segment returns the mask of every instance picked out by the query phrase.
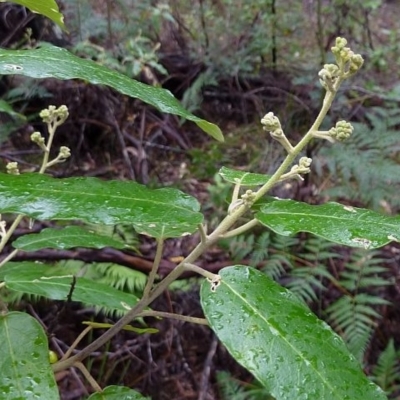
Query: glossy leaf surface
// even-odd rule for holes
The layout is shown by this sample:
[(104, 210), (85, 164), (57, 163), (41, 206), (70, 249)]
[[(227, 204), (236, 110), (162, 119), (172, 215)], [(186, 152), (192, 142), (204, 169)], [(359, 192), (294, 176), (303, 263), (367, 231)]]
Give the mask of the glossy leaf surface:
[(120, 386), (108, 386), (100, 393), (96, 393), (91, 395), (87, 400), (149, 400), (151, 398), (145, 397), (138, 392), (129, 388)]
[(68, 226), (62, 229), (48, 228), (43, 229), (40, 233), (34, 234), (28, 234), (20, 237), (12, 243), (13, 247), (25, 251), (36, 251), (44, 248), (63, 249), (68, 249), (76, 247), (97, 248), (111, 247), (121, 249), (125, 247), (125, 244), (121, 241), (89, 231), (79, 226)]
[(38, 321), (26, 313), (12, 312), (4, 315), (0, 315), (0, 335), (1, 339), (0, 346), (0, 393), (1, 399), (13, 400), (20, 399), (38, 399), (59, 400), (59, 395), (57, 385), (55, 381), (53, 372), (50, 365), (48, 344), (46, 335)]
[(318, 319), (294, 294), (279, 285), (258, 270), (243, 266), (232, 266), (219, 271), (222, 278), (221, 284), (212, 293), (209, 282), (204, 281), (201, 290), (201, 302), (206, 317), (215, 333), (235, 359), (252, 373), (270, 392), (276, 399), (285, 400), (327, 399), (332, 400), (375, 400), (386, 399), (384, 393), (366, 378), (355, 358), (351, 355), (342, 339), (324, 322)]
[[(45, 16), (50, 19), (57, 24), (63, 29), (65, 29), (64, 23), (64, 19), (63, 15), (59, 12), (59, 8), (55, 0), (6, 0), (9, 2), (17, 4), (26, 7), (35, 13), (41, 14)], [(1, 2), (5, 2), (4, 0), (0, 1)]]
[(84, 278), (79, 277), (74, 279), (73, 275), (55, 276), (51, 275), (52, 270), (51, 266), (29, 262), (9, 262), (0, 269), (0, 279), (6, 283), (6, 287), (13, 290), (40, 296), (55, 300), (66, 300), (72, 291), (71, 301), (83, 302), (82, 303), (106, 308), (112, 310), (127, 311), (127, 307), (131, 307), (138, 302), (138, 298), (130, 293), (125, 293), (105, 284)]
[(147, 85), (132, 79), (127, 76), (96, 63), (94, 61), (80, 58), (65, 49), (56, 47), (49, 44), (43, 44), (40, 48), (28, 50), (10, 50), (0, 49), (0, 74), (4, 75), (15, 74), (23, 75), (35, 78), (54, 78), (63, 80), (80, 79), (95, 84), (101, 84), (111, 87), (121, 93), (138, 99), (157, 108), (160, 112), (175, 114), (194, 122), (204, 131), (219, 141), (223, 141), (223, 136), (219, 127), (186, 111), (179, 101), (167, 90)]
[(48, 176), (37, 174), (26, 174), (18, 175), (0, 174), (0, 213), (9, 212), (23, 214), (38, 220), (73, 220), (78, 219), (88, 222), (109, 225), (124, 223), (132, 223), (138, 232), (156, 237), (177, 237), (193, 233), (204, 218), (199, 212), (200, 206), (196, 199), (175, 189), (169, 188), (153, 190), (131, 181), (103, 181), (96, 178), (74, 178), (56, 179)]
[(370, 249), (380, 247), (392, 241), (400, 241), (400, 219), (383, 215), (370, 210), (346, 206), (332, 202), (321, 205), (312, 205), (291, 200), (270, 198), (261, 207), (255, 216), (257, 220), (277, 233), (285, 236), (289, 236), (299, 232), (308, 232), (336, 243), (348, 246)]
[(260, 186), (266, 184), (270, 178), (269, 175), (254, 173), (244, 172), (246, 171), (237, 170), (225, 167), (222, 167), (219, 172), (219, 174), (225, 181), (230, 182), (234, 184), (239, 183), (243, 186)]

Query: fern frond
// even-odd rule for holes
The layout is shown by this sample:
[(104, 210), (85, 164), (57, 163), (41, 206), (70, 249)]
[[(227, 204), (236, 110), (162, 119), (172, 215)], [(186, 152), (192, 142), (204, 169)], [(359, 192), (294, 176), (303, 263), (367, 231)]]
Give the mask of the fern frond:
[(250, 259), (251, 261), (251, 265), (257, 265), (264, 261), (268, 259), (269, 253), (269, 248), (271, 244), (271, 236), (269, 231), (264, 231), (254, 242), (253, 248)]
[(138, 271), (117, 264), (107, 263), (99, 263), (92, 266), (92, 267), (96, 272), (99, 276), (98, 281), (109, 285), (117, 289), (128, 292), (133, 293), (137, 293), (142, 291), (146, 283), (147, 277), (146, 275)]
[(344, 295), (326, 309), (328, 320), (332, 325), (344, 339), (349, 349), (358, 360), (362, 362), (363, 355), (372, 335), (373, 331), (376, 326), (376, 322), (382, 316), (372, 307), (378, 305), (387, 305), (389, 302), (376, 296), (361, 293), (354, 296)]
[(364, 355), (371, 341), (374, 329), (371, 327), (367, 328), (363, 326), (356, 330), (352, 331), (353, 334), (347, 338), (346, 343), (349, 350), (355, 357), (362, 366), (363, 362)]
[(332, 187), (323, 192), (329, 196), (335, 198), (342, 197), (359, 202), (360, 201), (366, 206), (379, 210), (386, 210), (388, 205), (395, 207), (400, 207), (400, 199), (397, 195), (400, 188), (399, 160), (396, 155), (400, 149), (398, 138), (397, 124), (400, 119), (399, 109), (384, 109), (374, 108), (367, 115), (370, 126), (361, 123), (353, 124), (355, 128), (351, 138), (344, 144), (336, 144), (332, 147), (324, 146), (316, 158), (317, 170), (323, 174), (324, 166), (335, 180)]
[(203, 98), (203, 90), (205, 86), (210, 85), (217, 85), (217, 76), (212, 69), (209, 69), (204, 72), (200, 73), (196, 79), (191, 85), (185, 92), (182, 99), (182, 104), (188, 111), (193, 112), (197, 111), (201, 105)]
[(317, 290), (321, 292), (326, 290), (326, 288), (322, 282), (322, 278), (328, 278), (329, 280), (333, 280), (333, 278), (327, 270), (326, 266), (322, 264), (321, 265), (300, 268), (296, 268), (292, 270), (290, 275), (291, 281), (286, 285), (290, 290), (304, 301), (309, 302), (317, 301), (318, 297)]
[(303, 247), (297, 251), (295, 265), (289, 274), (290, 281), (286, 286), (302, 300), (309, 303), (315, 301), (319, 298), (317, 292), (322, 292), (326, 290), (325, 283), (334, 279), (328, 270), (328, 265), (327, 261), (339, 256), (338, 253), (333, 251), (334, 245), (324, 239), (312, 236), (308, 236), (305, 241)]
[(236, 262), (239, 262), (248, 256), (252, 251), (254, 246), (255, 238), (255, 234), (251, 234), (247, 235), (241, 235), (235, 238), (230, 241), (229, 249), (231, 254), (232, 259)]
[(388, 270), (386, 267), (382, 266), (384, 260), (377, 256), (379, 252), (372, 252), (361, 249), (357, 249), (351, 253), (351, 257), (348, 263), (346, 263), (346, 269), (341, 273), (340, 282), (341, 286), (352, 292), (367, 288), (377, 288), (391, 284), (391, 280), (381, 275)]
[(277, 280), (285, 273), (286, 267), (291, 270), (293, 267), (290, 260), (287, 254), (282, 254), (276, 253), (271, 255), (267, 262), (265, 267), (262, 268), (262, 270), (266, 275), (275, 280)]
[(268, 393), (267, 389), (260, 384), (256, 381), (252, 384), (245, 387), (233, 378), (229, 373), (225, 372), (217, 372), (217, 379), (218, 385), (220, 389), (220, 395), (222, 400), (274, 400), (274, 398)]
[(222, 371), (217, 373), (217, 380), (218, 386), (220, 390), (221, 400), (246, 400), (246, 395), (243, 388), (237, 381), (235, 381), (229, 373), (224, 371)]
[(379, 357), (376, 365), (373, 370), (371, 379), (376, 383), (387, 393), (392, 393), (398, 390), (399, 386), (400, 376), (400, 365), (398, 357), (398, 353), (395, 348), (393, 338), (391, 338), (388, 343), (386, 347), (382, 352)]
[(298, 245), (300, 239), (292, 237), (285, 237), (274, 233), (270, 231), (265, 231), (258, 236), (253, 233), (238, 236), (221, 243), (230, 253), (231, 258), (235, 262), (240, 262), (249, 257), (249, 264), (253, 266), (263, 265), (262, 270), (265, 274), (276, 280), (284, 274), (286, 269), (290, 270), (294, 267), (292, 263), (294, 258), (292, 248)]
[[(295, 250), (299, 244), (299, 240), (298, 237), (287, 237), (276, 234), (270, 231), (264, 233), (268, 236), (270, 243), (269, 255), (266, 259), (266, 265), (261, 270), (273, 279), (278, 280), (287, 271), (292, 270), (295, 266)], [(256, 254), (252, 255), (256, 257)]]

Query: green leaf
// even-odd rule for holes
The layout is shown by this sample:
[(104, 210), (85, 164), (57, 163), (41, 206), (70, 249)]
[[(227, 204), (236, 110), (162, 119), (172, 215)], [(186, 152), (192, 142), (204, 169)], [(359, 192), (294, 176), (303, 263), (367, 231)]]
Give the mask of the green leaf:
[(59, 393), (49, 361), (49, 352), (47, 339), (46, 335), (41, 326), (35, 319), (28, 314), (16, 312), (11, 312), (4, 315), (0, 315), (0, 392), (2, 399), (43, 399), (54, 400), (59, 399)]
[(121, 223), (132, 223), (138, 232), (149, 236), (166, 238), (184, 236), (194, 232), (202, 221), (204, 216), (199, 212), (200, 206), (196, 199), (176, 189), (166, 188), (153, 190), (132, 181), (103, 181), (96, 178), (72, 178), (58, 179), (38, 174), (26, 174), (18, 175), (0, 174), (0, 213), (9, 212), (23, 214), (38, 220), (73, 220), (78, 219), (95, 224), (113, 225)]
[(106, 247), (111, 247), (121, 249), (125, 247), (125, 245), (122, 241), (106, 236), (91, 232), (79, 226), (68, 226), (62, 229), (47, 228), (36, 234), (28, 234), (19, 238), (12, 243), (13, 247), (25, 251), (36, 251), (44, 248), (67, 249), (77, 247), (93, 248), (100, 249)]
[(149, 400), (150, 398), (142, 396), (139, 392), (122, 386), (108, 386), (100, 393), (95, 393), (90, 396), (87, 400)]
[(0, 140), (0, 144), (7, 140), (10, 134), (25, 124), (27, 120), (25, 116), (15, 111), (9, 103), (4, 100), (0, 99), (0, 110), (1, 120)]
[(370, 249), (381, 247), (392, 241), (400, 241), (400, 219), (379, 214), (369, 210), (346, 206), (333, 202), (317, 206), (286, 199), (269, 198), (262, 206), (255, 216), (257, 220), (277, 233), (284, 236), (289, 236), (299, 232), (308, 232), (336, 243), (348, 246)]
[(335, 400), (373, 400), (386, 399), (384, 393), (375, 385), (369, 381), (363, 373), (359, 364), (347, 349), (343, 341), (327, 324), (316, 317), (303, 302), (288, 290), (280, 286), (265, 275), (255, 269), (243, 266), (232, 266), (220, 271), (221, 283), (213, 293), (210, 288), (209, 282), (205, 281), (201, 289), (201, 302), (206, 317), (215, 333), (235, 359), (246, 368), (279, 400), (324, 399)]
[(17, 291), (45, 297), (54, 300), (67, 300), (73, 285), (72, 300), (86, 304), (126, 312), (128, 307), (132, 306), (138, 302), (138, 298), (131, 294), (120, 291), (105, 284), (84, 278), (76, 278), (72, 275), (56, 276), (52, 276), (52, 267), (45, 265), (29, 262), (9, 262), (0, 269), (0, 279), (4, 281), (7, 288)]
[(269, 175), (255, 173), (251, 173), (239, 170), (231, 169), (226, 167), (222, 167), (219, 172), (219, 175), (226, 181), (234, 184), (239, 183), (243, 186), (259, 186), (263, 185), (269, 181), (270, 177)]
[[(41, 14), (45, 16), (57, 24), (63, 29), (65, 30), (64, 21), (64, 17), (59, 11), (58, 5), (55, 0), (7, 0), (7, 2), (10, 2), (26, 7), (35, 13)], [(6, 2), (6, 0), (0, 0), (0, 2)]]
[(63, 80), (76, 79), (81, 79), (94, 84), (100, 84), (112, 87), (119, 92), (132, 97), (137, 98), (165, 113), (169, 113), (178, 115), (194, 122), (204, 131), (219, 141), (224, 141), (223, 136), (219, 127), (186, 111), (179, 101), (167, 90), (147, 85), (132, 79), (125, 75), (109, 69), (90, 60), (79, 58), (65, 49), (56, 47), (49, 44), (42, 44), (41, 48), (26, 50), (10, 50), (0, 49), (0, 74), (6, 75), (15, 74), (23, 75), (35, 78), (54, 78)]
[(9, 116), (20, 120), (25, 122), (26, 121), (26, 117), (22, 114), (19, 113), (15, 111), (9, 103), (2, 99), (0, 99), (0, 112), (8, 114)]

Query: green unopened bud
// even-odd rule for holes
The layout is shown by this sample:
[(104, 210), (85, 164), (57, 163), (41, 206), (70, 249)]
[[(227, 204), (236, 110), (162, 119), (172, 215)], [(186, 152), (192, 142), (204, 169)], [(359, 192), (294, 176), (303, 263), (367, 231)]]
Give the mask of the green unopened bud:
[(299, 166), (302, 168), (309, 168), (312, 162), (312, 159), (307, 157), (301, 157), (299, 161)]
[(363, 64), (364, 60), (360, 54), (355, 54), (348, 46), (346, 48), (347, 40), (343, 38), (337, 38), (335, 45), (331, 49), (335, 57), (337, 63), (340, 68), (341, 73), (343, 74), (343, 78), (347, 78), (359, 70)]
[(320, 70), (318, 74), (320, 81), (321, 85), (326, 89), (328, 90), (332, 90), (333, 89), (333, 85), (339, 75), (339, 68), (337, 65), (333, 64), (325, 64), (322, 70)]
[(272, 132), (278, 130), (276, 129), (281, 129), (281, 125), (278, 117), (276, 117), (272, 112), (268, 112), (261, 120), (261, 124), (264, 126), (264, 130)]
[(347, 45), (347, 41), (345, 38), (337, 37), (335, 43), (335, 47), (334, 45), (331, 49), (332, 52), (335, 56), (340, 54), (341, 50)]
[(340, 54), (340, 59), (345, 63), (349, 62), (352, 56), (353, 58), (354, 54), (354, 53), (350, 48), (346, 47), (342, 49), (339, 54)]
[(45, 123), (54, 125), (58, 126), (65, 122), (65, 121), (68, 117), (69, 113), (68, 112), (68, 108), (64, 105), (59, 106), (61, 107), (56, 108), (55, 106), (51, 105), (46, 109), (42, 110), (39, 115)]
[(353, 126), (349, 123), (345, 121), (338, 121), (335, 127), (331, 128), (329, 131), (329, 135), (338, 141), (343, 141), (349, 138), (353, 131)]
[(62, 159), (66, 159), (70, 157), (71, 156), (71, 152), (69, 148), (65, 146), (61, 146), (59, 152), (59, 158)]
[(7, 173), (10, 174), (15, 175), (19, 175), (20, 173), (19, 169), (18, 168), (18, 163), (16, 162), (9, 162), (6, 166)]
[(312, 162), (312, 159), (307, 157), (301, 157), (299, 161), (299, 164), (292, 166), (291, 170), (291, 174), (306, 174), (310, 172), (310, 166)]
[(352, 74), (353, 74), (359, 70), (362, 66), (364, 62), (364, 61), (363, 57), (359, 54), (356, 54), (352, 56), (350, 60), (349, 73)]
[(312, 162), (312, 159), (307, 157), (301, 157), (299, 161), (299, 165), (295, 167), (297, 167), (296, 172), (299, 174), (306, 174), (310, 172), (310, 166)]
[(37, 144), (42, 150), (46, 150), (45, 139), (41, 134), (40, 132), (36, 131), (32, 133), (30, 137), (31, 141)]
[(241, 197), (241, 198), (246, 206), (251, 206), (254, 202), (256, 195), (256, 193), (251, 190), (247, 190)]
[(324, 69), (330, 73), (331, 77), (337, 77), (339, 73), (339, 67), (337, 65), (333, 64), (325, 64), (324, 67)]

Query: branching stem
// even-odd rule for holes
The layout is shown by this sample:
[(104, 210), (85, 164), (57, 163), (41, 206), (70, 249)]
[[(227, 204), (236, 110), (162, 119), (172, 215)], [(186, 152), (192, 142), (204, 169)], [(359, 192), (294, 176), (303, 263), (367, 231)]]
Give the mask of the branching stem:
[(254, 219), (253, 219), (248, 222), (242, 225), (237, 228), (233, 229), (229, 231), (223, 235), (221, 235), (221, 238), (229, 238), (242, 234), (247, 231), (253, 228), (259, 224), (258, 220)]
[(157, 247), (155, 256), (152, 268), (149, 275), (143, 294), (143, 298), (147, 298), (148, 297), (152, 287), (162, 258), (163, 247), (164, 241), (161, 237), (160, 239), (157, 239)]
[(15, 219), (10, 227), (7, 231), (6, 235), (3, 236), (0, 242), (0, 252), (2, 251), (14, 232), (17, 227), (22, 220), (24, 216), (22, 215), (18, 215)]
[[(135, 318), (139, 316), (149, 315), (149, 311), (145, 310), (163, 291), (185, 271), (189, 269), (205, 276), (213, 282), (218, 275), (212, 274), (198, 267), (194, 263), (204, 252), (222, 238), (237, 235), (257, 225), (257, 221), (254, 219), (240, 227), (230, 230), (259, 198), (260, 199), (278, 182), (289, 177), (290, 173), (286, 172), (297, 157), (318, 131), (331, 106), (338, 89), (345, 77), (344, 64), (339, 66), (340, 73), (334, 83), (327, 80), (325, 86), (327, 90), (324, 98), (322, 107), (315, 121), (309, 130), (294, 148), (288, 141), (283, 144), (288, 154), (283, 162), (270, 179), (252, 196), (250, 201), (238, 202), (240, 187), (239, 183), (235, 186), (232, 201), (235, 205), (212, 233), (207, 236), (204, 228), (199, 226), (201, 240), (189, 255), (180, 263), (159, 283), (153, 287), (154, 279), (161, 259), (162, 241), (158, 241), (157, 252), (152, 271), (146, 286), (142, 299), (108, 330), (78, 353), (69, 358), (61, 360), (53, 365), (53, 370), (56, 372), (73, 366), (98, 349), (112, 338)], [(191, 317), (180, 316), (179, 318), (186, 320)]]

